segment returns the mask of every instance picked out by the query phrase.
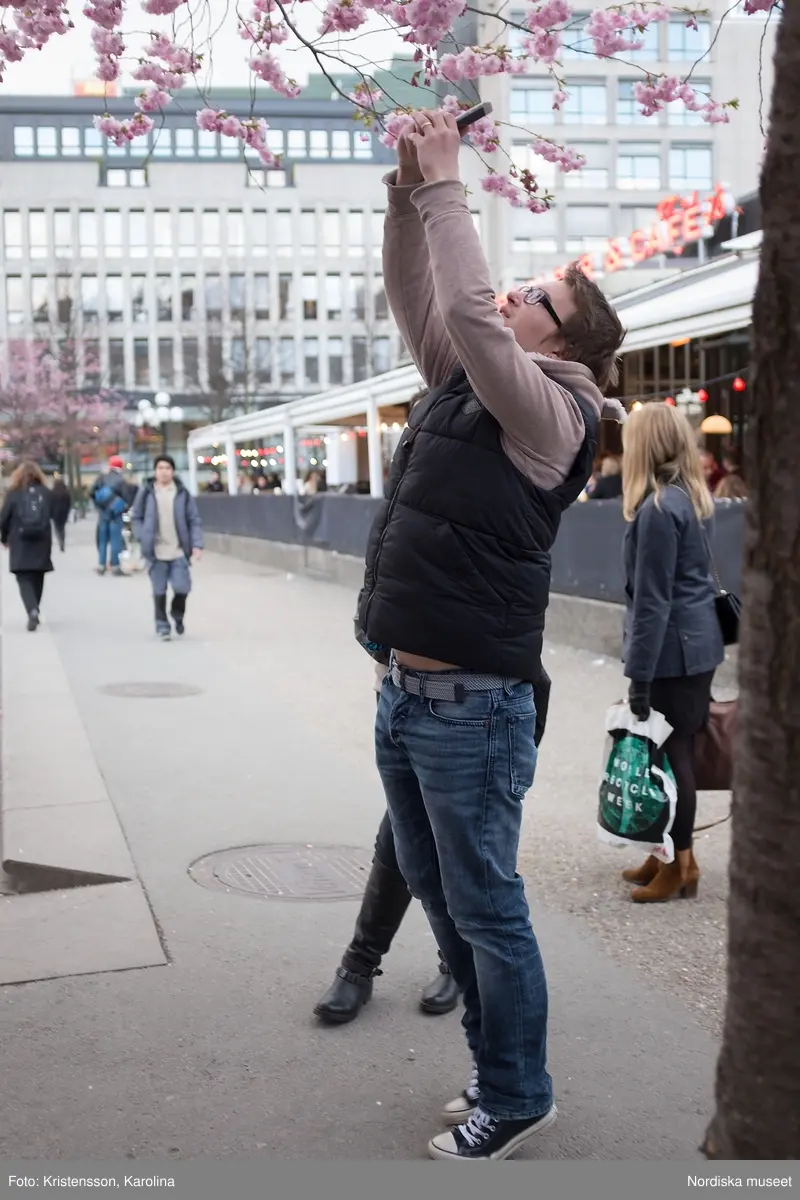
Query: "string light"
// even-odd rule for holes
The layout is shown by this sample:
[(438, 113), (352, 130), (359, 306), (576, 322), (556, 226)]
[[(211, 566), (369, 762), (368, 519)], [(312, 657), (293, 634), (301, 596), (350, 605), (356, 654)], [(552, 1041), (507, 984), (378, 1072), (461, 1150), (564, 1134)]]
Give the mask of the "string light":
[(733, 380), (732, 386), (733, 390), (737, 392), (743, 392), (746, 388), (746, 384), (744, 379), (738, 376)]
[(705, 404), (708, 400), (708, 392), (702, 388), (697, 391), (696, 396), (698, 403)]

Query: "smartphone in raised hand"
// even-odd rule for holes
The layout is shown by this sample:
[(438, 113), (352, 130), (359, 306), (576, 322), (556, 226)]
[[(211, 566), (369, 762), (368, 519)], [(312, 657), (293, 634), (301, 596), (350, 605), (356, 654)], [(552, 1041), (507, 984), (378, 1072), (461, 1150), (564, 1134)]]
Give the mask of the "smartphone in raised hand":
[(457, 116), (456, 121), (457, 128), (462, 133), (467, 130), (471, 125), (487, 116), (493, 111), (493, 105), (489, 102), (482, 102), (469, 109), (464, 111)]

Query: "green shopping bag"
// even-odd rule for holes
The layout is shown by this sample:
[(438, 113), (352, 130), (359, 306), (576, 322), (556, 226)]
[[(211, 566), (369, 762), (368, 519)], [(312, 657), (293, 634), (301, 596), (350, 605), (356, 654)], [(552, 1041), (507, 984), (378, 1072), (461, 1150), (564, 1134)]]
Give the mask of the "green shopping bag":
[(675, 779), (663, 747), (672, 729), (662, 714), (652, 711), (646, 721), (637, 720), (627, 704), (622, 703), (609, 708), (606, 719), (607, 740), (603, 775), (600, 783), (597, 822), (597, 832), (599, 840), (615, 846), (634, 845), (668, 863), (674, 860), (674, 847), (670, 832), (674, 822), (677, 794)]

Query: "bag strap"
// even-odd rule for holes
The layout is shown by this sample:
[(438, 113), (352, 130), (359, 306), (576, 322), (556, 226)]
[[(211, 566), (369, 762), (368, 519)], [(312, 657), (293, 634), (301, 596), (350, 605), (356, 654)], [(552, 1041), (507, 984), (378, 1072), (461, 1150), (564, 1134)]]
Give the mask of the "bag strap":
[[(704, 543), (708, 558), (711, 573), (714, 579), (718, 596), (723, 596), (727, 594), (722, 585), (713, 554), (704, 524), (695, 512), (695, 517)], [(688, 492), (678, 484), (674, 484), (685, 495), (692, 505), (693, 512), (695, 510)]]

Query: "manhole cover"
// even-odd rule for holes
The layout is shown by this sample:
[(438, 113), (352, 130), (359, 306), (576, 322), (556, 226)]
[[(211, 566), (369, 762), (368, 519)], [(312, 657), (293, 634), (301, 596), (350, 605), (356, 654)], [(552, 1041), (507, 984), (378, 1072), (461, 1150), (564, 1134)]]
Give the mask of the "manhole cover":
[(192, 696), (201, 694), (203, 689), (196, 686), (178, 683), (160, 682), (133, 682), (107, 685), (99, 690), (104, 694), (117, 697), (130, 698), (171, 698)]
[(342, 899), (358, 898), (362, 895), (371, 863), (371, 852), (357, 848), (337, 846), (285, 845), (259, 845), (222, 851), (201, 858), (190, 866), (189, 875), (203, 887), (251, 896), (293, 900)]

